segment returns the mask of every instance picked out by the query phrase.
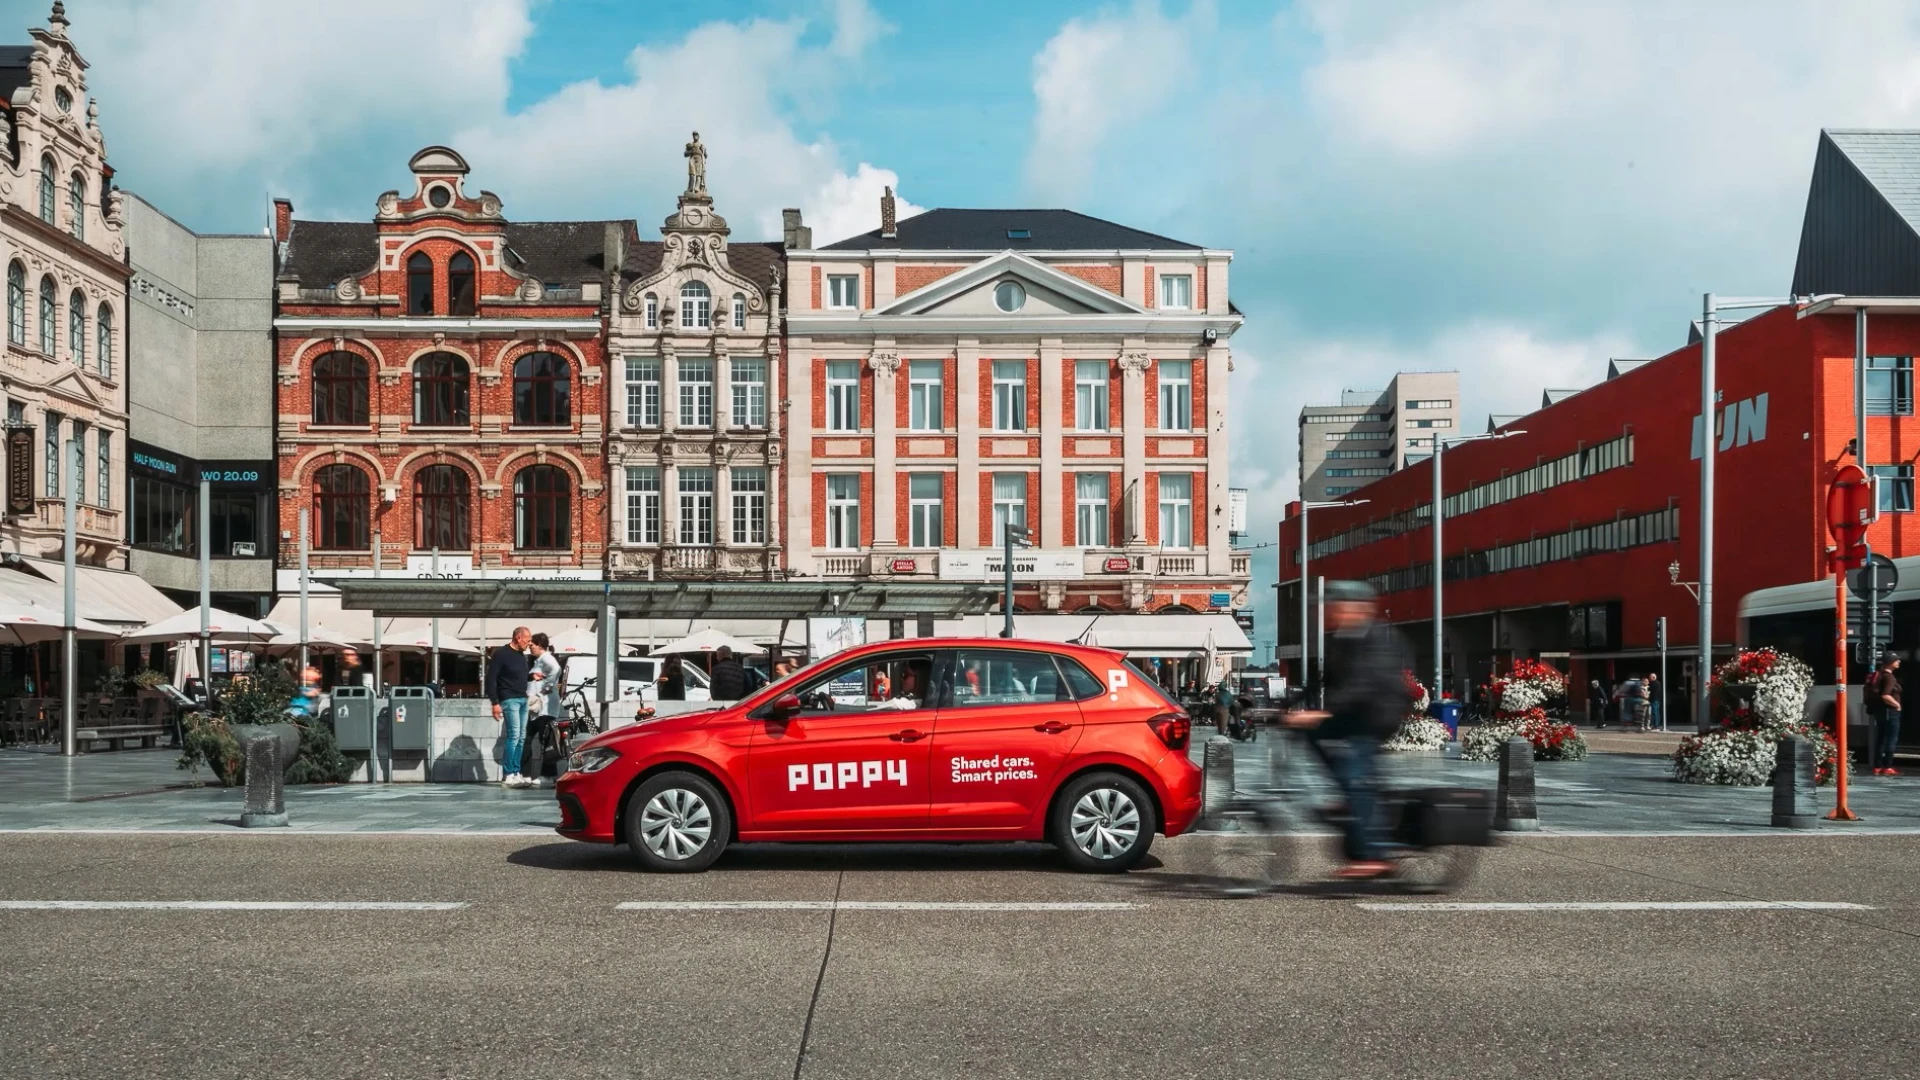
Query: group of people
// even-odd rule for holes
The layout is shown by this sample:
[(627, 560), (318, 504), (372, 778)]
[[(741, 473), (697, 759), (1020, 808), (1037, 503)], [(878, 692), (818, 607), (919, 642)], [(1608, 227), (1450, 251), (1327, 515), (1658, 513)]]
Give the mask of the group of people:
[(493, 717), (503, 725), (501, 738), (503, 785), (508, 788), (551, 787), (552, 779), (543, 777), (547, 734), (564, 704), (564, 667), (551, 650), (547, 635), (516, 626), (507, 645), (493, 651), (484, 672), (484, 693), (492, 705)]
[(1589, 680), (1589, 717), (1596, 727), (1604, 728), (1609, 725), (1610, 711), (1617, 705), (1619, 723), (1642, 731), (1664, 728), (1662, 685), (1657, 672), (1649, 672), (1644, 675), (1630, 674), (1609, 691), (1600, 679)]

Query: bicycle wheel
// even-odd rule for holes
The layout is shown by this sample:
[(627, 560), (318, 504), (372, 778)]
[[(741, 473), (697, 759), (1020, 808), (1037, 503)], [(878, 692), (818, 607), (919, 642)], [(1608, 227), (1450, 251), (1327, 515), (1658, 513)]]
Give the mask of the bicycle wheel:
[(1421, 895), (1443, 895), (1455, 892), (1467, 883), (1476, 867), (1481, 849), (1473, 846), (1448, 845), (1426, 848), (1408, 849), (1396, 857), (1394, 879), (1403, 891)]
[(1288, 820), (1273, 799), (1236, 798), (1212, 819), (1217, 835), (1206, 836), (1201, 861), (1201, 875), (1210, 887), (1226, 897), (1253, 896), (1279, 889), (1289, 882), (1293, 868), (1293, 840)]

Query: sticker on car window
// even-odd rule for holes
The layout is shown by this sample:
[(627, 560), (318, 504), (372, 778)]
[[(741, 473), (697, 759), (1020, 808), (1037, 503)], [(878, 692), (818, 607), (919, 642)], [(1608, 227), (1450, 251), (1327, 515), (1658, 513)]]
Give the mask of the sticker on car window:
[(1122, 668), (1116, 668), (1107, 670), (1108, 697), (1110, 701), (1117, 701), (1119, 697), (1119, 691), (1129, 685), (1128, 673)]

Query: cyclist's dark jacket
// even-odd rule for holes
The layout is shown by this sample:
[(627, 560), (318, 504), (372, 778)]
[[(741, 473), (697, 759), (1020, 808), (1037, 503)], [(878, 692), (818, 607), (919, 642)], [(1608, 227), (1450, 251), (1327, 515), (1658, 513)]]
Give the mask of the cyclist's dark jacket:
[(717, 662), (712, 669), (710, 680), (710, 697), (715, 701), (732, 701), (741, 699), (746, 693), (746, 673), (743, 663), (735, 656)]
[(1360, 630), (1330, 633), (1327, 646), (1326, 709), (1331, 714), (1323, 729), (1334, 737), (1357, 735), (1385, 739), (1395, 733), (1409, 713), (1413, 698), (1405, 677), (1407, 658), (1400, 636), (1383, 622), (1375, 621)]

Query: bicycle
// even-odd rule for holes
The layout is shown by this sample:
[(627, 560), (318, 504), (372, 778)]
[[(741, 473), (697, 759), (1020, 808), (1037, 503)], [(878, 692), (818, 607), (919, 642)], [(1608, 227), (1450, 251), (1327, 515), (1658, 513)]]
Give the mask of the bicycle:
[[(1216, 832), (1203, 858), (1203, 877), (1221, 896), (1254, 896), (1288, 889), (1294, 878), (1299, 844), (1315, 838), (1301, 829), (1303, 817), (1338, 828), (1346, 823), (1340, 813), (1323, 811), (1309, 803), (1307, 789), (1296, 782), (1291, 765), (1292, 749), (1306, 744), (1303, 735), (1283, 727), (1280, 736), (1268, 742), (1266, 785), (1250, 790), (1236, 788), (1207, 822)], [(1386, 875), (1354, 884), (1375, 884), (1414, 894), (1442, 894), (1455, 891), (1470, 879), (1480, 849), (1492, 845), (1492, 799), (1487, 791), (1464, 788), (1380, 788), (1376, 805), (1387, 840), (1386, 860), (1395, 865)]]

